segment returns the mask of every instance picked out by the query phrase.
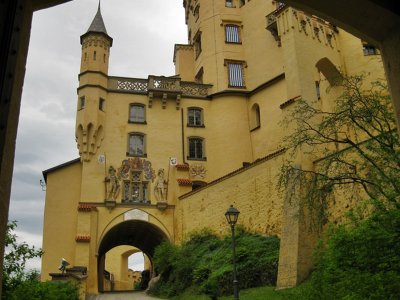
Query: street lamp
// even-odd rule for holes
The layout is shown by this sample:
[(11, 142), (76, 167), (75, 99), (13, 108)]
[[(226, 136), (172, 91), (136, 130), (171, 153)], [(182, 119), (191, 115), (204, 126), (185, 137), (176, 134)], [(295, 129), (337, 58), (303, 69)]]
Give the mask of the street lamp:
[(233, 267), (233, 278), (234, 296), (234, 300), (239, 300), (239, 293), (238, 282), (236, 274), (236, 260), (235, 255), (236, 257), (235, 232), (235, 225), (238, 219), (239, 214), (240, 212), (235, 208), (231, 205), (225, 214), (225, 216), (229, 225), (231, 226), (232, 238)]

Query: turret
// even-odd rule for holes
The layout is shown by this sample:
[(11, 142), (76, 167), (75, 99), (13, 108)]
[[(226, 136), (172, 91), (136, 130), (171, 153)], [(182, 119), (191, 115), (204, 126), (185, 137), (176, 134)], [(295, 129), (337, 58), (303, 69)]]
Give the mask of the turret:
[(86, 33), (82, 35), (80, 39), (82, 47), (81, 65), (79, 79), (76, 127), (76, 138), (77, 144), (82, 161), (90, 161), (99, 148), (104, 137), (104, 128), (107, 98), (108, 69), (110, 48), (112, 45), (113, 40), (108, 34), (102, 17), (99, 3), (97, 12), (93, 20)]
[(108, 70), (110, 47), (112, 46), (113, 40), (108, 34), (102, 17), (99, 2), (98, 10), (93, 20), (86, 33), (81, 36), (80, 39), (82, 47), (81, 68), (80, 72), (82, 73), (86, 71), (96, 71), (101, 72), (107, 75), (108, 74)]

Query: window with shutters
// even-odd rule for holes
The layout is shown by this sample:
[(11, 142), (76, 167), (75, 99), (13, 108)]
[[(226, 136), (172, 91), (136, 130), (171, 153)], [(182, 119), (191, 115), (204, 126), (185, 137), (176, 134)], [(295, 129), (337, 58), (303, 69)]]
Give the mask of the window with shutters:
[(227, 60), (226, 59), (225, 64), (227, 66), (228, 76), (228, 85), (229, 87), (240, 88), (245, 88), (244, 69), (245, 63), (242, 61), (237, 61)]
[(206, 160), (204, 148), (204, 139), (200, 137), (189, 137), (188, 142), (189, 149), (187, 159), (192, 160)]
[(225, 27), (225, 42), (228, 43), (232, 43), (239, 44), (241, 43), (240, 34), (240, 28), (238, 25), (230, 24), (226, 24)]

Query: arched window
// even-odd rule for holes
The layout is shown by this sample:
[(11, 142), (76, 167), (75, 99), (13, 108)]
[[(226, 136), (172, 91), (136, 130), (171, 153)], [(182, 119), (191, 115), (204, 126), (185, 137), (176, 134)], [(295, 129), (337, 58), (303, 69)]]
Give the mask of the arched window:
[(316, 66), (319, 72), (321, 72), (328, 81), (331, 86), (335, 86), (336, 85), (342, 80), (342, 76), (339, 71), (336, 67), (327, 57), (320, 59), (316, 64)]
[(132, 133), (129, 133), (128, 140), (128, 150), (127, 155), (130, 156), (146, 156), (145, 145), (145, 134), (136, 132)]
[(254, 130), (259, 128), (261, 124), (260, 121), (260, 109), (258, 104), (254, 104), (251, 109), (251, 115), (250, 119), (251, 125), (250, 123), (251, 130)]
[(204, 186), (208, 184), (207, 183), (203, 181), (193, 181), (192, 184), (192, 190), (195, 190)]

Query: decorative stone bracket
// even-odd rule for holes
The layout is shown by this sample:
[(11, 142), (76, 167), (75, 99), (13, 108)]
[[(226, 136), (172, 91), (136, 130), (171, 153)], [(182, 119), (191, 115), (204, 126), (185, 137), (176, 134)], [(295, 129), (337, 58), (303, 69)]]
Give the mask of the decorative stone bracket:
[(80, 234), (82, 235), (77, 235), (75, 239), (77, 243), (78, 242), (85, 243), (89, 243), (91, 239), (90, 235), (84, 235)]

